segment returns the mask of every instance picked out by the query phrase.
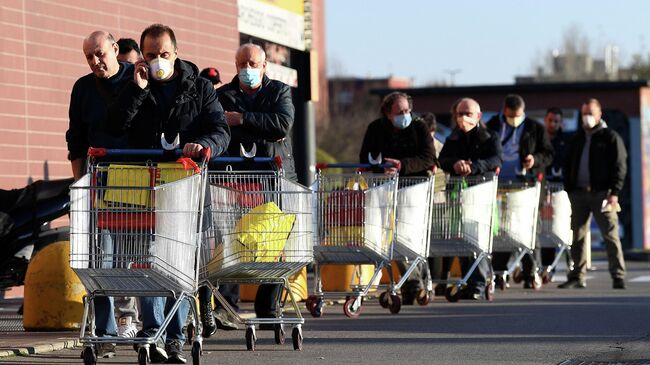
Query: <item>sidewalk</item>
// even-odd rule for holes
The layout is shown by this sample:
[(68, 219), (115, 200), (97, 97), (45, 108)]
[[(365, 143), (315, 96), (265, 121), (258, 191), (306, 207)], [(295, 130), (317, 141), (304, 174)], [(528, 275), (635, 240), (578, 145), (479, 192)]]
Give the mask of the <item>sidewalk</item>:
[(23, 316), (16, 313), (22, 302), (22, 298), (11, 298), (9, 299), (0, 299), (0, 359), (12, 356), (23, 356), (42, 353), (69, 348), (73, 348), (79, 344), (79, 331), (53, 332), (26, 332), (23, 327)]

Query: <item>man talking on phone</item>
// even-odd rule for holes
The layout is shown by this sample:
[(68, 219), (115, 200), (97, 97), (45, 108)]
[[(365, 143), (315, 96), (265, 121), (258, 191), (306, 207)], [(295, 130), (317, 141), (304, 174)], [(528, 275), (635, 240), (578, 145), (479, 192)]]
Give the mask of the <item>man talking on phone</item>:
[[(226, 149), (230, 140), (230, 132), (223, 111), (211, 82), (199, 76), (199, 69), (192, 63), (178, 58), (178, 50), (174, 33), (170, 27), (160, 24), (153, 24), (143, 31), (140, 41), (140, 46), (144, 59), (135, 63), (133, 81), (125, 86), (120, 93), (117, 111), (113, 120), (115, 127), (126, 132), (129, 148), (182, 149), (185, 156), (197, 158), (203, 149), (210, 148), (212, 157), (222, 154)], [(159, 344), (150, 345), (151, 362), (185, 363), (186, 359), (182, 351), (185, 339), (182, 329), (190, 307), (185, 301), (174, 314), (166, 332), (166, 339), (163, 350)], [(152, 337), (162, 324), (171, 309), (173, 301), (163, 297), (141, 297), (143, 330), (140, 336)]]

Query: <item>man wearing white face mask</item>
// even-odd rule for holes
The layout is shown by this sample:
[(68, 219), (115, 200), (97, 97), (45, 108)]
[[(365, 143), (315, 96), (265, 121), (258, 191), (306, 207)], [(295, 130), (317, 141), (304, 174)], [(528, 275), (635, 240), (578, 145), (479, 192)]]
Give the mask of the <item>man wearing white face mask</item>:
[[(487, 127), (500, 136), (503, 153), (503, 163), (499, 177), (500, 180), (508, 180), (519, 179), (524, 176), (534, 177), (539, 173), (543, 174), (547, 166), (551, 164), (553, 160), (554, 151), (542, 124), (530, 118), (525, 115), (525, 103), (521, 96), (514, 94), (505, 96), (502, 112), (490, 119), (487, 123)], [(532, 255), (525, 255), (522, 260), (524, 288), (532, 288), (539, 289), (541, 285), (541, 279), (537, 272)], [(492, 261), (495, 272), (505, 272), (510, 256), (510, 252), (494, 252)], [(497, 274), (497, 280), (506, 280), (503, 276)]]
[[(381, 106), (382, 117), (370, 123), (366, 131), (359, 156), (360, 163), (369, 163), (369, 156), (375, 160), (381, 155), (384, 163), (392, 163), (393, 167), (385, 169), (384, 173), (393, 174), (399, 172), (399, 176), (427, 176), (432, 170), (437, 161), (432, 137), (426, 124), (420, 120), (412, 120), (411, 112), (413, 107), (411, 97), (401, 92), (393, 92), (384, 97)], [(421, 271), (417, 267), (402, 288), (403, 305), (413, 304), (415, 297), (423, 286), (421, 280)], [(405, 272), (407, 268), (402, 261), (398, 261), (397, 265), (401, 273)]]
[(586, 288), (585, 278), (587, 267), (585, 237), (589, 228), (592, 213), (600, 229), (607, 251), (610, 274), (613, 280), (613, 289), (625, 289), (625, 266), (621, 244), (618, 234), (618, 218), (617, 213), (620, 209), (618, 202), (618, 195), (623, 186), (627, 170), (626, 160), (627, 154), (622, 138), (614, 131), (606, 127), (602, 114), (601, 106), (598, 100), (590, 99), (581, 106), (582, 130), (578, 131), (567, 147), (564, 174), (565, 189), (569, 194), (572, 209), (571, 226), (573, 233), (573, 242), (571, 253), (575, 268), (568, 274), (568, 281), (558, 287), (563, 288)]
[[(480, 121), (481, 115), (480, 106), (475, 100), (468, 98), (462, 98), (456, 104), (456, 108), (453, 113), (455, 119), (456, 127), (446, 140), (439, 157), (440, 165), (444, 171), (453, 176), (493, 176), (497, 168), (501, 167), (501, 146), (498, 136), (486, 128)], [(483, 297), (486, 283), (486, 278), (491, 274), (488, 261), (482, 261), (469, 279), (466, 298), (478, 300)], [(465, 274), (473, 263), (473, 258), (462, 257), (461, 262), (462, 269)]]
[[(204, 148), (210, 148), (212, 158), (224, 153), (230, 140), (230, 135), (223, 111), (211, 82), (199, 76), (199, 70), (196, 65), (179, 58), (175, 35), (172, 29), (162, 24), (153, 24), (144, 30), (140, 39), (140, 46), (144, 59), (137, 62), (135, 66), (133, 81), (127, 84), (120, 93), (114, 116), (115, 127), (125, 131), (128, 137), (129, 148), (182, 149), (185, 156), (198, 158)], [(189, 306), (187, 301), (183, 301), (174, 312), (166, 329), (165, 343), (150, 344), (150, 356), (152, 362), (185, 363), (186, 359), (182, 351), (185, 337), (182, 329), (188, 314)], [(173, 308), (174, 300), (163, 297), (141, 297), (141, 304), (143, 329), (138, 336), (153, 337)], [(203, 226), (207, 229), (207, 222), (203, 221)], [(208, 218), (210, 214), (205, 214), (204, 219)]]

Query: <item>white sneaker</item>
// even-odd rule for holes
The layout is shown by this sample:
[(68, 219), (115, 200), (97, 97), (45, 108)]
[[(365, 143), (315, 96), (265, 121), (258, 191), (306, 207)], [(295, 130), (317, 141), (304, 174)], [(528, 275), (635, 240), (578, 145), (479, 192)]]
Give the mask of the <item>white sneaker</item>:
[(136, 336), (137, 330), (136, 326), (132, 323), (132, 319), (129, 315), (118, 319), (118, 325), (117, 332), (118, 336), (123, 337), (127, 337), (132, 338)]

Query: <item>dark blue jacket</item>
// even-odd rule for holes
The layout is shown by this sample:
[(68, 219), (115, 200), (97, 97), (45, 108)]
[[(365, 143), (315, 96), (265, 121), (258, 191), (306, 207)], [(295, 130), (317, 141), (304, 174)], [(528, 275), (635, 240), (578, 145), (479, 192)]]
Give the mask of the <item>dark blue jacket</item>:
[(244, 145), (245, 149), (249, 150), (254, 142), (257, 149), (257, 156), (264, 157), (280, 156), (282, 158), (285, 175), (288, 179), (297, 180), (291, 140), (291, 131), (294, 121), (295, 108), (292, 102), (291, 89), (288, 85), (276, 80), (271, 80), (265, 75), (262, 81), (262, 86), (254, 99), (250, 99), (240, 90), (239, 79), (236, 75), (231, 82), (221, 87), (217, 91), (224, 110), (231, 112), (238, 112), (243, 114), (243, 125), (231, 128), (232, 137), (228, 149), (228, 155), (238, 157), (240, 153), (240, 144)]
[(86, 158), (88, 147), (121, 148), (126, 147), (126, 138), (118, 132), (117, 135), (112, 134), (109, 121), (109, 106), (121, 88), (132, 80), (134, 70), (133, 65), (126, 63), (120, 63), (120, 71), (110, 79), (99, 79), (92, 73), (84, 76), (77, 80), (72, 88), (69, 110), (69, 128), (66, 133), (66, 139), (69, 153), (67, 157), (71, 160)]
[(130, 148), (161, 148), (160, 136), (164, 131), (166, 139), (170, 142), (174, 140), (176, 133), (180, 133), (180, 141), (181, 147), (187, 143), (196, 143), (211, 149), (212, 157), (219, 155), (225, 152), (230, 139), (230, 134), (221, 105), (211, 83), (207, 80), (200, 77), (198, 68), (190, 62), (177, 59), (175, 63), (176, 79), (169, 82), (178, 82), (174, 104), (167, 115), (163, 115), (152, 92), (151, 87), (157, 87), (155, 83), (150, 81), (148, 86), (144, 90), (133, 82), (127, 83), (120, 93), (114, 110), (111, 114), (114, 129), (125, 131), (128, 137), (128, 144)]

